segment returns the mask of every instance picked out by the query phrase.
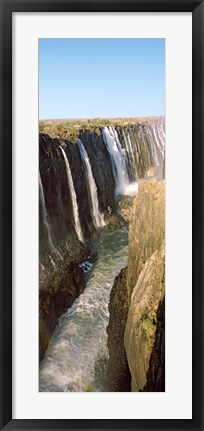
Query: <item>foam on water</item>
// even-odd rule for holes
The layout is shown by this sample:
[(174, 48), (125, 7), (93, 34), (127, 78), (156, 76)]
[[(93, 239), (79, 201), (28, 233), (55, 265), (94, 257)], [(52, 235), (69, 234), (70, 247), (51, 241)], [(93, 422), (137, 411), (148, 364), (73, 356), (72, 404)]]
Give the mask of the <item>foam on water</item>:
[(96, 391), (102, 391), (108, 355), (107, 344), (107, 336), (106, 329), (108, 324), (109, 316), (108, 306), (110, 291), (114, 282), (115, 277), (119, 274), (120, 270), (127, 265), (128, 253), (128, 232), (125, 230), (109, 233), (103, 233), (100, 239), (96, 244), (96, 249), (98, 253), (98, 259), (89, 277), (85, 290), (75, 301), (71, 308), (67, 310), (59, 320), (59, 324), (52, 336), (44, 359), (41, 363), (40, 368), (40, 391), (89, 391), (90, 389)]

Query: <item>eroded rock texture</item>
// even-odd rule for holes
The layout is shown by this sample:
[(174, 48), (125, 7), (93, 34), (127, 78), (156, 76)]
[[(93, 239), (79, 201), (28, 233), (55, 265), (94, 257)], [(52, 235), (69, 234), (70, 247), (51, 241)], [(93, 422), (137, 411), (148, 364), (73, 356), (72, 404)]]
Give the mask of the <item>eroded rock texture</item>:
[(109, 307), (110, 311), (110, 322), (108, 328), (109, 365), (107, 374), (109, 381), (113, 380), (114, 384), (109, 386), (109, 390), (130, 390), (124, 383), (131, 380), (131, 391), (164, 391), (164, 369), (165, 365), (164, 356), (165, 312), (164, 304), (165, 264), (164, 232), (165, 214), (165, 184), (157, 181), (140, 181), (139, 186), (139, 192), (132, 205), (132, 214), (127, 214), (130, 221), (129, 234), (129, 255), (128, 266), (116, 279), (111, 294)]
[(106, 378), (106, 391), (130, 391), (131, 378), (127, 361), (124, 343), (124, 334), (128, 311), (128, 298), (126, 285), (127, 281), (127, 268), (124, 268), (116, 278), (113, 287), (111, 291), (109, 307), (110, 317), (109, 324), (107, 329), (108, 337), (108, 345), (110, 356), (107, 375)]
[[(146, 261), (158, 247), (163, 234), (161, 219), (163, 208), (161, 203), (160, 194), (164, 193), (164, 187), (157, 188), (156, 183), (148, 182), (140, 183), (140, 192), (133, 204), (131, 196), (122, 197), (116, 194), (117, 183), (113, 165), (112, 155), (103, 136), (104, 130), (100, 127), (98, 131), (76, 130), (73, 136), (69, 133), (68, 139), (56, 135), (52, 138), (46, 134), (39, 134), (39, 182), (40, 186), (39, 223), (39, 248), (40, 314), (40, 358), (42, 358), (51, 334), (56, 326), (57, 320), (64, 310), (69, 307), (84, 287), (84, 276), (80, 267), (80, 263), (91, 259), (92, 241), (101, 234), (93, 222), (93, 211), (84, 160), (81, 154), (77, 139), (81, 139), (90, 163), (98, 198), (98, 211), (103, 214), (106, 225), (102, 229), (116, 230), (132, 220), (130, 235), (130, 255), (128, 269), (116, 282), (111, 298), (110, 311), (115, 313), (114, 320), (110, 334), (114, 332), (113, 345), (117, 345), (116, 340), (123, 340), (126, 319), (132, 291), (136, 284), (140, 273)], [(162, 124), (142, 125), (138, 124), (124, 127), (118, 126), (111, 132), (117, 137), (116, 145), (125, 164), (124, 168), (127, 172), (129, 182), (142, 178), (161, 178), (162, 174), (164, 155), (164, 128)], [(74, 191), (76, 196), (78, 219), (81, 226), (82, 237), (77, 232), (74, 214), (73, 193), (67, 178), (66, 157), (70, 168)], [(115, 383), (117, 390), (129, 390), (130, 378), (124, 379), (120, 376)], [(123, 367), (128, 371), (123, 342), (118, 357), (122, 362), (123, 366), (119, 366), (121, 376)], [(115, 360), (113, 362), (115, 377), (116, 375)], [(115, 300), (118, 307), (111, 307)], [(120, 297), (124, 298), (124, 303), (121, 302)], [(119, 326), (115, 332), (114, 325)], [(120, 290), (119, 296), (116, 289)]]
[[(157, 314), (160, 302), (161, 302), (164, 296), (164, 245), (160, 249), (155, 251), (146, 262), (139, 276), (138, 280), (131, 297), (124, 337), (124, 343), (131, 375), (131, 390), (136, 391), (143, 390), (147, 382), (147, 373), (149, 369), (149, 363), (156, 336), (157, 320)], [(151, 368), (155, 367), (154, 358), (152, 360)]]
[(129, 227), (129, 252), (128, 267), (127, 282), (129, 297), (130, 297), (145, 263), (154, 252), (160, 247), (164, 240), (165, 216), (165, 186), (164, 182), (150, 181), (141, 181), (139, 184), (139, 192), (134, 201), (132, 220)]
[(42, 287), (39, 292), (39, 359), (42, 360), (50, 338), (55, 328), (58, 319), (67, 308), (71, 306), (77, 296), (81, 293), (85, 286), (85, 277), (83, 269), (80, 267), (80, 263), (86, 260), (87, 256), (87, 252), (83, 249), (76, 249), (73, 258), (73, 252), (66, 264), (61, 265), (60, 269), (53, 274), (44, 282)]

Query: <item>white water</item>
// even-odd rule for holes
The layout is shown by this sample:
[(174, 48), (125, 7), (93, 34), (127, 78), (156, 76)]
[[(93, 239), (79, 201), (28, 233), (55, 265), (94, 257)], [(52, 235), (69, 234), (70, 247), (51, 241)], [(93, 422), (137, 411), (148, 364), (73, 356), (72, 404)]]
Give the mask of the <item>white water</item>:
[(77, 234), (79, 240), (83, 242), (83, 236), (81, 227), (80, 223), (78, 207), (76, 195), (73, 182), (71, 171), (68, 159), (64, 150), (61, 146), (60, 148), (61, 150), (65, 161), (66, 171), (67, 175), (68, 185), (69, 188), (71, 193), (71, 197), (73, 210), (74, 224), (75, 230)]
[(165, 144), (165, 138), (164, 129), (162, 125), (153, 125), (149, 127), (148, 131), (149, 135), (149, 139), (151, 147), (151, 151), (153, 158), (153, 165), (157, 167), (158, 169), (158, 179), (162, 179), (163, 173), (164, 156)]
[(160, 139), (157, 139), (158, 145), (160, 150), (162, 154), (163, 159), (164, 161), (165, 144), (165, 138), (164, 129), (163, 125), (158, 125), (157, 128), (155, 126), (155, 134), (159, 136), (157, 137)]
[(157, 177), (160, 181), (163, 176), (163, 168), (165, 153), (165, 137), (164, 126), (161, 124), (154, 124), (156, 125), (139, 126), (139, 135), (148, 151), (148, 155), (149, 161), (152, 167), (156, 167), (157, 171)]
[(131, 188), (129, 181), (125, 163), (123, 156), (122, 149), (116, 130), (112, 127), (105, 127), (103, 130), (103, 138), (110, 156), (112, 168), (112, 170), (116, 184), (116, 189), (115, 191), (116, 195), (129, 195), (131, 190), (131, 195), (135, 195), (137, 191), (137, 182), (131, 184)]
[(128, 255), (128, 232), (124, 228), (123, 230), (110, 233), (103, 232), (100, 239), (95, 244), (98, 255), (98, 259), (89, 277), (85, 290), (75, 301), (71, 308), (60, 318), (58, 326), (52, 336), (44, 358), (40, 366), (39, 383), (40, 381), (40, 391), (50, 392), (97, 391), (103, 391), (108, 356), (107, 343), (107, 334), (106, 330), (109, 319), (109, 314), (108, 307), (110, 291), (114, 282), (115, 277), (119, 274), (120, 270), (127, 265)]
[(135, 169), (135, 174), (137, 179), (137, 174), (136, 161), (136, 157), (133, 152), (132, 144), (129, 133), (128, 131), (128, 140), (130, 148), (130, 150), (132, 157)]
[(131, 173), (134, 173), (135, 177), (136, 178), (137, 178), (137, 174), (136, 167), (135, 157), (133, 152), (132, 145), (129, 134), (128, 132), (128, 136), (127, 138), (124, 129), (125, 128), (122, 128), (123, 140), (124, 138), (125, 145), (128, 155), (130, 162)]
[(105, 226), (104, 216), (100, 213), (98, 200), (97, 189), (95, 181), (93, 176), (92, 169), (90, 164), (88, 155), (84, 147), (83, 143), (79, 138), (77, 142), (78, 144), (79, 150), (84, 164), (85, 166), (85, 170), (87, 182), (91, 204), (93, 223), (96, 228), (99, 228)]

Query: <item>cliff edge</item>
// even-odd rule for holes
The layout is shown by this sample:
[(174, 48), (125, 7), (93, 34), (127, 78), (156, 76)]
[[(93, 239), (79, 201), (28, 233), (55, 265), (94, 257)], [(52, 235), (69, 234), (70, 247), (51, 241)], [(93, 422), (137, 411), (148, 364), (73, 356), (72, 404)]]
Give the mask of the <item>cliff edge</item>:
[(131, 207), (128, 217), (130, 221), (129, 232), (129, 252), (128, 267), (122, 270), (121, 274), (116, 279), (111, 293), (109, 306), (110, 316), (109, 325), (107, 329), (108, 335), (109, 361), (107, 376), (107, 391), (165, 391), (165, 356), (164, 352), (165, 324), (164, 288), (165, 282), (165, 255), (164, 236), (165, 214), (165, 183), (154, 181), (140, 181), (139, 186), (139, 191)]

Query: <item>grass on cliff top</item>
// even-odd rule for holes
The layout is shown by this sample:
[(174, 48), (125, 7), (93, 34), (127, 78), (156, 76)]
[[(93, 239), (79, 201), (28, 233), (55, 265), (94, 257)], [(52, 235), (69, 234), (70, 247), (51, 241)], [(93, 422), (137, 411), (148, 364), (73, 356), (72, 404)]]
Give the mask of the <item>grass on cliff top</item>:
[(78, 135), (80, 130), (94, 132), (99, 135), (101, 127), (109, 126), (130, 126), (138, 124), (154, 124), (160, 122), (164, 122), (164, 117), (161, 116), (159, 117), (124, 118), (109, 118), (81, 119), (47, 120), (39, 120), (39, 132), (41, 133), (48, 134), (52, 138), (58, 138), (67, 139), (73, 142), (76, 142)]

